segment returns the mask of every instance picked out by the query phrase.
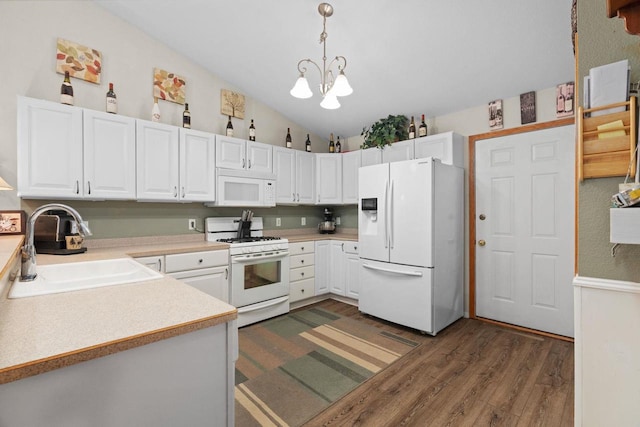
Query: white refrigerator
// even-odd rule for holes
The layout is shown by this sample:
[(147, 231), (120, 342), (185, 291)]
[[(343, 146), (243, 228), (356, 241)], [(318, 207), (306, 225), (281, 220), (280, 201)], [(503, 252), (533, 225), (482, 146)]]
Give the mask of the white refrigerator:
[(359, 206), (358, 219), (361, 289), (359, 300), (359, 311), (433, 335), (463, 316), (463, 277), (464, 196), (463, 169), (441, 163), (438, 159), (427, 158), (361, 167), (359, 171)]

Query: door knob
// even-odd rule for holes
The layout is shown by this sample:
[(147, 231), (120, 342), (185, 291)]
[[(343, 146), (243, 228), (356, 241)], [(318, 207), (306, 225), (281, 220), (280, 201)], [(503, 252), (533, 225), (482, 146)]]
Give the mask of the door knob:
[(484, 240), (479, 240), (478, 244), (482, 247), (486, 245), (486, 241)]
[(483, 214), (480, 214), (479, 217), (480, 220), (485, 220), (486, 218), (487, 217)]

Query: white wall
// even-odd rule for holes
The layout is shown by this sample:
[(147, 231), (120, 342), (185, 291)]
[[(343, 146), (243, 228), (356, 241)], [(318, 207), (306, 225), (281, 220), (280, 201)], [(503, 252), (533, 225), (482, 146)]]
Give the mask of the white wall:
[[(135, 28), (89, 1), (0, 1), (0, 59), (2, 67), (3, 95), (0, 99), (0, 176), (16, 188), (16, 94), (58, 102), (63, 76), (55, 72), (57, 38), (64, 38), (102, 51), (103, 61), (101, 83), (97, 85), (76, 79), (71, 80), (74, 89), (75, 105), (103, 111), (109, 81), (113, 82), (118, 100), (118, 114), (149, 120), (153, 101), (152, 82), (154, 66), (185, 76), (187, 101), (192, 115), (192, 128), (215, 133), (224, 133), (227, 117), (220, 114), (220, 89), (241, 91)], [(247, 138), (250, 119), (254, 118), (257, 130), (257, 140), (283, 146), (287, 127), (291, 128), (295, 148), (303, 150), (307, 131), (278, 113), (245, 94), (246, 100), (245, 120), (233, 119), (235, 136)], [(162, 122), (180, 126), (184, 106), (160, 100)], [(0, 192), (0, 209), (19, 209), (21, 204), (14, 191)], [(326, 143), (312, 134), (313, 151), (324, 151)]]

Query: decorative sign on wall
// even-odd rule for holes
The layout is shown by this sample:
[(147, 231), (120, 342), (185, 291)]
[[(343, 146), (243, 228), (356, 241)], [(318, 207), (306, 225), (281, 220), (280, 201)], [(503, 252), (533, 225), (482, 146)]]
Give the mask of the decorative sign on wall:
[(242, 119), (244, 119), (245, 109), (245, 96), (239, 93), (224, 89), (221, 89), (221, 114)]
[(521, 122), (521, 124), (525, 124), (532, 123), (536, 121), (536, 112), (535, 91), (531, 91), (520, 95)]
[(489, 118), (489, 126), (490, 130), (503, 129), (503, 114), (502, 99), (489, 102), (488, 106)]
[(574, 114), (574, 82), (569, 82), (562, 84), (558, 85), (556, 89), (556, 117), (563, 117), (570, 116)]
[(101, 52), (65, 39), (57, 38), (56, 72), (64, 75), (67, 70), (70, 76), (94, 83), (99, 84), (100, 82), (102, 63), (102, 57)]
[(0, 234), (4, 235), (11, 234), (25, 234), (26, 216), (25, 211), (20, 210), (18, 211), (0, 211)]
[(185, 104), (186, 97), (185, 94), (185, 90), (186, 82), (184, 78), (176, 74), (158, 68), (154, 68), (153, 96), (165, 100), (180, 104)]

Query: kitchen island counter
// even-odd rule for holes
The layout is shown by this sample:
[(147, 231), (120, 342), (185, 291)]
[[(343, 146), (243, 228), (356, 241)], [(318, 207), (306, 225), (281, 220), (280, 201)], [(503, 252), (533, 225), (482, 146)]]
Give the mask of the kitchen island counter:
[[(74, 364), (231, 321), (238, 317), (236, 308), (170, 277), (144, 282), (89, 289), (78, 291), (14, 299), (7, 299), (10, 284), (9, 276), (19, 271), (19, 250), (23, 236), (5, 236), (0, 239), (0, 261), (3, 267), (0, 287), (0, 384), (6, 383)], [(149, 246), (145, 245), (114, 248), (94, 248), (84, 254), (69, 256), (37, 255), (39, 265), (131, 256), (143, 256), (172, 250), (176, 253), (204, 250), (226, 249), (226, 245), (215, 243), (190, 243)]]

